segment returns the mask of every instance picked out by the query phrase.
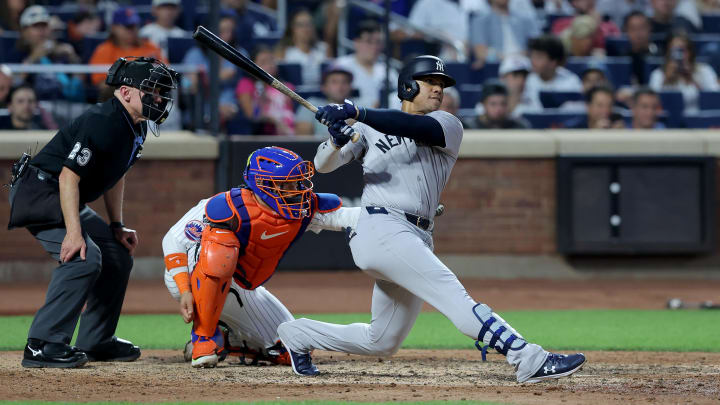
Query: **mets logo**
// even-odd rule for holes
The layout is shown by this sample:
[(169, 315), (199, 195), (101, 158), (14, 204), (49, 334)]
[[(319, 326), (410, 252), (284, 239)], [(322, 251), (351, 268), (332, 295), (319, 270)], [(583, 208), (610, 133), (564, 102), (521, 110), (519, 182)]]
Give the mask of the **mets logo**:
[(196, 242), (200, 241), (203, 229), (203, 225), (200, 221), (196, 220), (191, 220), (186, 224), (184, 232), (186, 237), (191, 240)]

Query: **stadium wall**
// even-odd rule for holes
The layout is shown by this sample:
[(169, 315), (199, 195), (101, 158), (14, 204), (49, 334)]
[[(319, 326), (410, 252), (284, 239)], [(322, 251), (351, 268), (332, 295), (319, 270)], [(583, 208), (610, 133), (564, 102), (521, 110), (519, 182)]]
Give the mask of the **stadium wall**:
[[(491, 277), (573, 277), (626, 275), (630, 271), (642, 276), (720, 277), (720, 245), (709, 255), (666, 257), (601, 257), (567, 258), (557, 254), (556, 235), (556, 185), (555, 160), (557, 156), (577, 155), (592, 156), (720, 156), (720, 136), (710, 131), (677, 131), (647, 132), (625, 131), (600, 132), (552, 131), (494, 132), (468, 131), (463, 142), (460, 158), (441, 199), (446, 206), (446, 213), (436, 221), (435, 250), (448, 265), (460, 275)], [(160, 278), (162, 273), (161, 239), (171, 224), (200, 199), (213, 193), (219, 143), (215, 139), (179, 132), (162, 134), (160, 138), (149, 138), (141, 160), (128, 175), (125, 203), (125, 222), (138, 230), (140, 241), (133, 278)], [(6, 191), (0, 201), (0, 282), (48, 279), (54, 264), (31, 236), (24, 230), (5, 231), (9, 210)], [(45, 144), (52, 134), (45, 132), (0, 132), (0, 181), (6, 184), (13, 159), (29, 147)], [(99, 201), (91, 205), (101, 214), (105, 214), (103, 203)], [(715, 204), (716, 218), (720, 218), (720, 205)]]

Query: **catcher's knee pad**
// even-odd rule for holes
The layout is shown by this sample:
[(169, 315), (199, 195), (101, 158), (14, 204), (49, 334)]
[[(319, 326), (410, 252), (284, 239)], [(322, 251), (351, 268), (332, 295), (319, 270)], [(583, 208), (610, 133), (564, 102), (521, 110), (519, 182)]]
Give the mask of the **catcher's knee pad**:
[(195, 305), (194, 332), (200, 336), (210, 337), (214, 334), (231, 284), (231, 280), (237, 261), (240, 245), (234, 234), (229, 231), (207, 227), (203, 232), (202, 236), (200, 257), (191, 277), (191, 287)]
[(520, 350), (525, 347), (527, 343), (521, 335), (516, 331), (501, 317), (490, 309), (486, 304), (478, 303), (473, 308), (473, 312), (482, 325), (475, 343), (476, 347), (481, 351), (483, 361), (486, 361), (486, 353), (488, 348), (495, 349), (500, 353), (507, 356), (509, 350)]

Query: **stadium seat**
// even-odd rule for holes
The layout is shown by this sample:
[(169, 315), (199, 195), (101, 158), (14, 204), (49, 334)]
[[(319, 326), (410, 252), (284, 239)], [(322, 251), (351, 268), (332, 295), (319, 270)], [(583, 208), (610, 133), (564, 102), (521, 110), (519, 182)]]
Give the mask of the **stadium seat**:
[(468, 71), (469, 75), (467, 83), (474, 84), (483, 84), (486, 80), (498, 78), (499, 64), (498, 62), (491, 62), (485, 64), (482, 68), (478, 70), (474, 70), (470, 69)]
[(296, 86), (302, 85), (302, 66), (297, 63), (279, 63), (278, 66), (278, 72), (279, 80), (290, 83)]
[(81, 57), (83, 63), (88, 63), (98, 45), (107, 40), (107, 34), (103, 33), (101, 34), (91, 35), (83, 38), (83, 49)]
[(469, 83), (471, 73), (469, 65), (465, 63), (451, 62), (445, 63), (445, 72), (454, 78), (458, 84)]
[(720, 128), (720, 110), (707, 110), (691, 114), (685, 115), (685, 126), (688, 128), (699, 129), (716, 128)]
[(0, 34), (0, 60), (4, 63), (11, 62), (15, 62), (19, 63), (22, 61), (8, 61), (5, 56), (11, 52), (8, 52), (15, 48), (16, 43), (19, 37), (19, 33), (14, 31), (5, 31)]
[(661, 57), (648, 57), (646, 58), (645, 59), (645, 73), (647, 78), (649, 79), (652, 72), (663, 65), (664, 59)]
[(539, 95), (540, 96), (540, 100), (544, 108), (558, 108), (564, 103), (568, 101), (583, 101), (583, 94), (579, 92), (561, 92), (541, 91)]
[(565, 66), (569, 70), (575, 73), (580, 77), (589, 64), (603, 64), (607, 71), (609, 81), (616, 87), (631, 85), (632, 67), (630, 57), (609, 57), (603, 60), (599, 60), (591, 57), (574, 57), (569, 59)]
[(660, 100), (664, 111), (668, 113), (667, 126), (670, 128), (681, 128), (683, 125), (683, 113), (685, 106), (683, 97), (681, 92), (677, 91), (661, 91), (659, 94)]
[(703, 25), (702, 32), (705, 33), (720, 33), (720, 14), (701, 14), (702, 22), (702, 27)]
[(702, 110), (716, 110), (720, 109), (720, 91), (701, 91), (699, 95), (699, 108)]
[(187, 37), (178, 37), (180, 38), (169, 37), (167, 42), (168, 50), (168, 56), (169, 62), (174, 64), (181, 63), (184, 57), (188, 50), (192, 48), (195, 44), (195, 41), (189, 36)]
[(623, 56), (627, 54), (630, 49), (630, 45), (627, 37), (623, 35), (624, 36), (613, 37), (609, 37), (605, 39), (606, 50), (607, 56), (613, 57), (614, 56)]
[(548, 109), (542, 112), (534, 113), (527, 113), (523, 114), (524, 118), (529, 121), (533, 129), (563, 128), (566, 122), (582, 118), (586, 114), (562, 111), (558, 110)]
[(473, 109), (480, 100), (482, 91), (482, 85), (474, 85), (462, 84), (456, 87), (460, 95), (460, 109)]

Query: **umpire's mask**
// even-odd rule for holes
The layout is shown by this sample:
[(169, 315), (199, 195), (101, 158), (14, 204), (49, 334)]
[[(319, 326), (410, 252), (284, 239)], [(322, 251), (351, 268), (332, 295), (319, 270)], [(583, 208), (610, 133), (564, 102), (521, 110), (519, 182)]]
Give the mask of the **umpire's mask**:
[(162, 124), (168, 116), (173, 106), (173, 90), (177, 88), (179, 77), (178, 73), (161, 62), (153, 58), (141, 57), (128, 57), (118, 59), (108, 73), (106, 83), (112, 86), (127, 85), (138, 89), (144, 93), (140, 99), (143, 106), (142, 114), (144, 118), (157, 124)]

